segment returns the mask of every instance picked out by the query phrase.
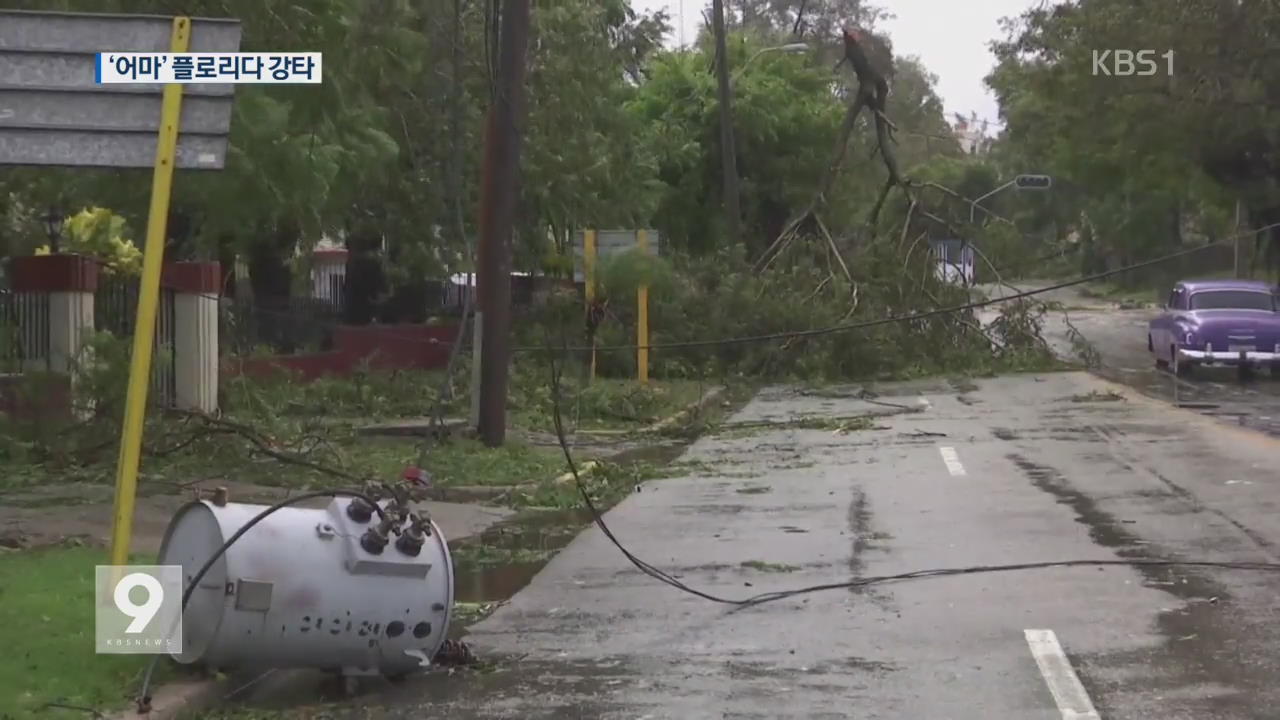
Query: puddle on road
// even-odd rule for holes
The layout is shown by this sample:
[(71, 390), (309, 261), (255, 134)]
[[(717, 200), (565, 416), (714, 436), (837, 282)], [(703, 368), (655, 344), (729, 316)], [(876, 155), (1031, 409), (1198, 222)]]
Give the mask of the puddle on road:
[(1175, 406), (1276, 436), (1280, 436), (1280, 424), (1271, 419), (1280, 413), (1271, 411), (1280, 407), (1280, 383), (1260, 372), (1244, 379), (1235, 376), (1232, 370), (1219, 368), (1199, 369), (1194, 377), (1176, 379), (1167, 371), (1150, 368), (1140, 370), (1110, 367), (1099, 369), (1098, 374), (1106, 379), (1129, 386), (1151, 398), (1170, 403)]
[[(1145, 586), (1168, 594), (1182, 601), (1180, 607), (1166, 608), (1158, 613), (1156, 625), (1166, 642), (1160, 652), (1169, 664), (1170, 676), (1159, 681), (1180, 688), (1213, 684), (1240, 690), (1261, 688), (1272, 682), (1263, 669), (1248, 661), (1237, 650), (1250, 631), (1241, 625), (1240, 613), (1232, 611), (1233, 599), (1223, 586), (1200, 572), (1172, 566), (1136, 565), (1132, 569), (1143, 577)], [(1132, 522), (1119, 519), (1100, 508), (1095, 500), (1072, 486), (1069, 480), (1054, 468), (1040, 465), (1020, 455), (1010, 454), (1008, 458), (1031, 480), (1032, 484), (1075, 512), (1077, 522), (1085, 526), (1091, 539), (1098, 545), (1110, 548), (1121, 558), (1141, 561), (1162, 559), (1156, 549), (1122, 526)], [(1102, 655), (1091, 662), (1121, 666), (1136, 664), (1145, 667), (1156, 667), (1150, 652), (1146, 649), (1130, 653), (1117, 653), (1110, 657)], [(1236, 692), (1247, 703), (1249, 692)]]
[(455, 554), (455, 603), (489, 603), (508, 599), (526, 585), (545, 565), (554, 553), (568, 544), (593, 519), (586, 508), (527, 511), (510, 520), (498, 524), (486, 530), (477, 537), (462, 542), (452, 549)]
[[(558, 551), (566, 546), (594, 520), (590, 511), (584, 507), (561, 509), (526, 510), (511, 519), (490, 527), (479, 535), (459, 543), (451, 549), (455, 554), (455, 602), (485, 604), (507, 600), (526, 586)], [(610, 458), (608, 463), (626, 466), (667, 466), (687, 449), (687, 443), (669, 443), (625, 451)], [(602, 513), (610, 507), (598, 504)]]

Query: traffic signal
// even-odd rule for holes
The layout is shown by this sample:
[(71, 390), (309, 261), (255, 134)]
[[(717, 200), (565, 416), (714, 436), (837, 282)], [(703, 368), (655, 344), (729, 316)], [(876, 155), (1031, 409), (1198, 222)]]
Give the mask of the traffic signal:
[(1050, 176), (1044, 175), (1018, 175), (1015, 179), (1015, 185), (1018, 190), (1045, 190), (1050, 188), (1052, 184), (1052, 180)]

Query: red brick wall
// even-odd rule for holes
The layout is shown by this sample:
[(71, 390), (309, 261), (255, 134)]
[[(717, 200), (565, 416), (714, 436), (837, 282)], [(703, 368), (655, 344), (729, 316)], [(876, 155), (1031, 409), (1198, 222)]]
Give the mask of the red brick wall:
[(457, 335), (457, 326), (397, 325), (371, 325), (367, 326), (338, 326), (334, 332), (334, 350), (322, 353), (274, 356), (261, 358), (233, 358), (223, 362), (223, 374), (229, 376), (245, 375), (259, 377), (282, 371), (289, 371), (308, 381), (327, 375), (348, 376), (367, 360), (369, 368), (380, 370), (415, 369), (442, 369), (447, 365), (451, 344)]

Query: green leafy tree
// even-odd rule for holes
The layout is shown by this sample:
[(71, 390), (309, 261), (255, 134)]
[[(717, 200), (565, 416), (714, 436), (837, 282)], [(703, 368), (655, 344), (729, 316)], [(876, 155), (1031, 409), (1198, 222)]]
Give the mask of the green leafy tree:
[[(994, 46), (1000, 63), (988, 81), (997, 92), (1007, 124), (1006, 140), (1087, 191), (1096, 221), (1094, 242), (1123, 256), (1180, 240), (1184, 226), (1221, 213), (1236, 198), (1247, 207), (1255, 228), (1280, 221), (1280, 108), (1273, 89), (1280, 86), (1280, 65), (1264, 60), (1280, 40), (1280, 16), (1272, 2), (1221, 3), (1214, 0), (1170, 0), (1158, 4), (1103, 0), (1084, 0), (1038, 7), (1009, 23), (1009, 39)], [(1123, 76), (1095, 71), (1094, 51), (1107, 48), (1156, 49), (1160, 57), (1156, 74)], [(1280, 235), (1275, 228), (1265, 236), (1273, 261), (1279, 259)]]

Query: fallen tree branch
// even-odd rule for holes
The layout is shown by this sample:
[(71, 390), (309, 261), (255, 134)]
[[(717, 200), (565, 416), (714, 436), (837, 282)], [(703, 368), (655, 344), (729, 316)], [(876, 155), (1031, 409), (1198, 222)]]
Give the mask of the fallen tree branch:
[(813, 291), (801, 301), (800, 305), (806, 305), (816, 297), (830, 282), (833, 278), (832, 274), (825, 277)]
[(807, 0), (801, 0), (797, 13), (796, 19), (793, 25), (792, 31), (792, 35), (798, 38), (802, 35), (801, 29), (803, 24), (804, 15), (807, 4)]
[(880, 192), (876, 202), (872, 208), (866, 221), (867, 227), (873, 231), (881, 211), (895, 183), (892, 176), (885, 182)]
[(766, 270), (773, 260), (793, 238), (795, 234), (805, 221), (809, 220), (824, 201), (842, 166), (847, 153), (848, 140), (856, 124), (857, 118), (865, 102), (864, 94), (860, 90), (847, 110), (833, 153), (833, 158), (826, 170), (817, 192), (805, 209), (789, 222), (778, 236), (757, 260), (754, 269), (757, 274)]
[(270, 442), (255, 429), (250, 426), (230, 420), (195, 411), (185, 410), (172, 410), (176, 413), (197, 419), (212, 427), (236, 434), (249, 441), (261, 453), (281, 462), (307, 468), (331, 476), (362, 484), (367, 481), (368, 477), (360, 477), (346, 471), (329, 466), (292, 453), (279, 450), (271, 446)]
[(838, 248), (831, 234), (821, 219), (815, 215), (815, 221), (828, 243), (829, 248), (840, 266), (845, 276), (852, 285), (853, 279), (849, 269)]
[(917, 201), (914, 196), (910, 196), (910, 202), (908, 207), (907, 216), (904, 222), (902, 231), (899, 238), (898, 247), (900, 252), (904, 244), (911, 225), (911, 221), (917, 206)]
[(916, 238), (908, 248), (903, 261), (903, 269), (906, 270), (909, 265), (910, 258), (913, 254), (915, 249), (919, 242), (927, 236), (927, 231), (922, 231)]

